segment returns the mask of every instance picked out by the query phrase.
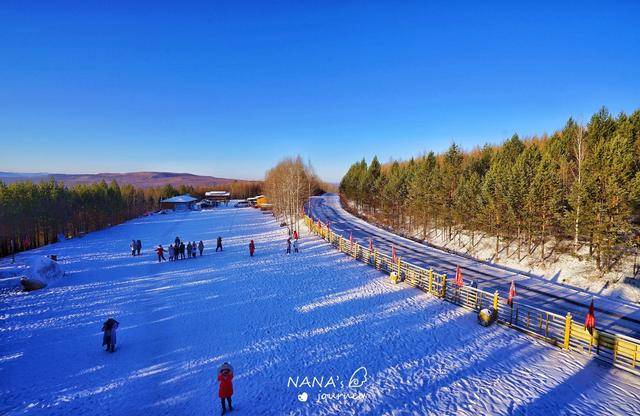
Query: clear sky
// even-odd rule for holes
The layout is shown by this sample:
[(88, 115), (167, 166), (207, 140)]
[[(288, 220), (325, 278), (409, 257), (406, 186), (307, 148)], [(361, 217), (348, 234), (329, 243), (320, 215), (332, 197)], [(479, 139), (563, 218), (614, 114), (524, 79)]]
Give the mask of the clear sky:
[(0, 2), (0, 171), (83, 173), (151, 170), (188, 172), (226, 177), (263, 178), (264, 171), (284, 156), (298, 154), (310, 160), (324, 180), (337, 181), (353, 161), (376, 154), (384, 161), (418, 155), (427, 150), (443, 151), (454, 141), (466, 148), (502, 140), (516, 132), (522, 136), (555, 131), (571, 116), (585, 122), (603, 104), (614, 113), (640, 108), (640, 1), (425, 1), (342, 1), (330, 2), (110, 2)]

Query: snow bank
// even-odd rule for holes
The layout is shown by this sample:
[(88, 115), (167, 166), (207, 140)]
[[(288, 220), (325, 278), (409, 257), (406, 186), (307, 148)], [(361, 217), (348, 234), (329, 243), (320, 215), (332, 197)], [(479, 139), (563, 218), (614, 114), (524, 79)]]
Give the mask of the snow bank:
[(26, 278), (31, 286), (38, 288), (47, 286), (64, 276), (64, 271), (58, 262), (44, 256), (32, 257), (27, 261)]

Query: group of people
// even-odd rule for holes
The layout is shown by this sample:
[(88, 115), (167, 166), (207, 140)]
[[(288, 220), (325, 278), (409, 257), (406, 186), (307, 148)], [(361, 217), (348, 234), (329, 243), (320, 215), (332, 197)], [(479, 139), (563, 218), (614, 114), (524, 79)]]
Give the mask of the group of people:
[(131, 254), (133, 256), (140, 255), (142, 247), (142, 245), (141, 240), (137, 239), (139, 240), (132, 239), (130, 244)]
[(299, 252), (298, 244), (298, 240), (299, 236), (297, 230), (293, 230), (293, 243), (291, 237), (288, 237), (287, 242), (286, 254), (291, 254), (292, 250), (292, 245), (294, 254)]
[[(194, 242), (189, 242), (185, 245), (184, 241), (181, 241), (179, 237), (176, 237), (174, 243), (170, 244), (168, 249), (169, 261), (175, 261), (181, 259), (198, 257), (198, 251), (202, 257), (204, 249), (204, 244), (202, 240), (198, 243)], [(164, 254), (165, 249), (160, 244), (156, 250), (158, 257), (158, 262), (166, 261)]]

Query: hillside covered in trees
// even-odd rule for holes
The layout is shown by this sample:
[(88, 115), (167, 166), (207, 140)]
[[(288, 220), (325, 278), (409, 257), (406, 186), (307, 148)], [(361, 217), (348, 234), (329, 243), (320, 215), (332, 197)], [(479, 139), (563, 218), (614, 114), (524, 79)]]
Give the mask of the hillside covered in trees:
[(616, 118), (604, 108), (592, 116), (586, 127), (569, 118), (563, 129), (551, 135), (522, 139), (516, 135), (499, 145), (489, 145), (466, 152), (453, 143), (444, 154), (430, 153), (407, 161), (396, 161), (383, 165), (375, 158), (368, 165), (364, 159), (352, 165), (341, 181), (340, 192), (358, 213), (402, 233), (417, 234), (424, 239), (433, 233), (447, 240), (453, 240), (463, 234), (471, 239), (471, 246), (481, 236), (489, 236), (495, 239), (495, 252), (515, 250), (519, 258), (529, 257), (544, 262), (551, 250), (559, 250), (592, 259), (598, 272), (611, 271), (626, 254), (637, 255), (640, 242), (640, 109), (629, 116), (621, 112)]
[[(47, 181), (36, 183), (28, 181), (5, 184), (0, 181), (0, 257), (12, 254), (12, 245), (15, 252), (37, 247), (56, 241), (59, 235), (74, 237), (131, 219), (160, 208), (160, 199), (188, 193), (203, 198), (205, 192), (213, 189), (209, 187), (195, 188), (189, 185), (174, 186), (169, 184), (160, 187), (146, 188), (137, 188), (130, 184), (120, 186), (115, 180), (107, 184), (104, 180), (91, 184), (80, 184), (68, 187), (52, 178)], [(262, 192), (262, 182), (236, 181), (219, 188), (231, 191), (232, 198), (245, 198)]]

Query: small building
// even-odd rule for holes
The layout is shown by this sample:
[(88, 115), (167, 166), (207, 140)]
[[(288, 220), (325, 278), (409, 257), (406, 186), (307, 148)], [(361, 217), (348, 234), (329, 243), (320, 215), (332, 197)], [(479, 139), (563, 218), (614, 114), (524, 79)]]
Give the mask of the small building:
[(261, 208), (266, 205), (269, 206), (272, 204), (269, 204), (267, 198), (263, 195), (257, 195), (259, 196), (252, 197), (247, 199), (249, 206), (251, 206), (257, 208)]
[(205, 199), (210, 201), (215, 204), (213, 205), (215, 206), (221, 203), (228, 204), (230, 200), (230, 192), (228, 191), (209, 191), (205, 193)]
[(161, 209), (171, 209), (175, 211), (185, 211), (194, 209), (195, 203), (198, 200), (188, 194), (177, 196), (171, 198), (163, 199), (161, 201)]

